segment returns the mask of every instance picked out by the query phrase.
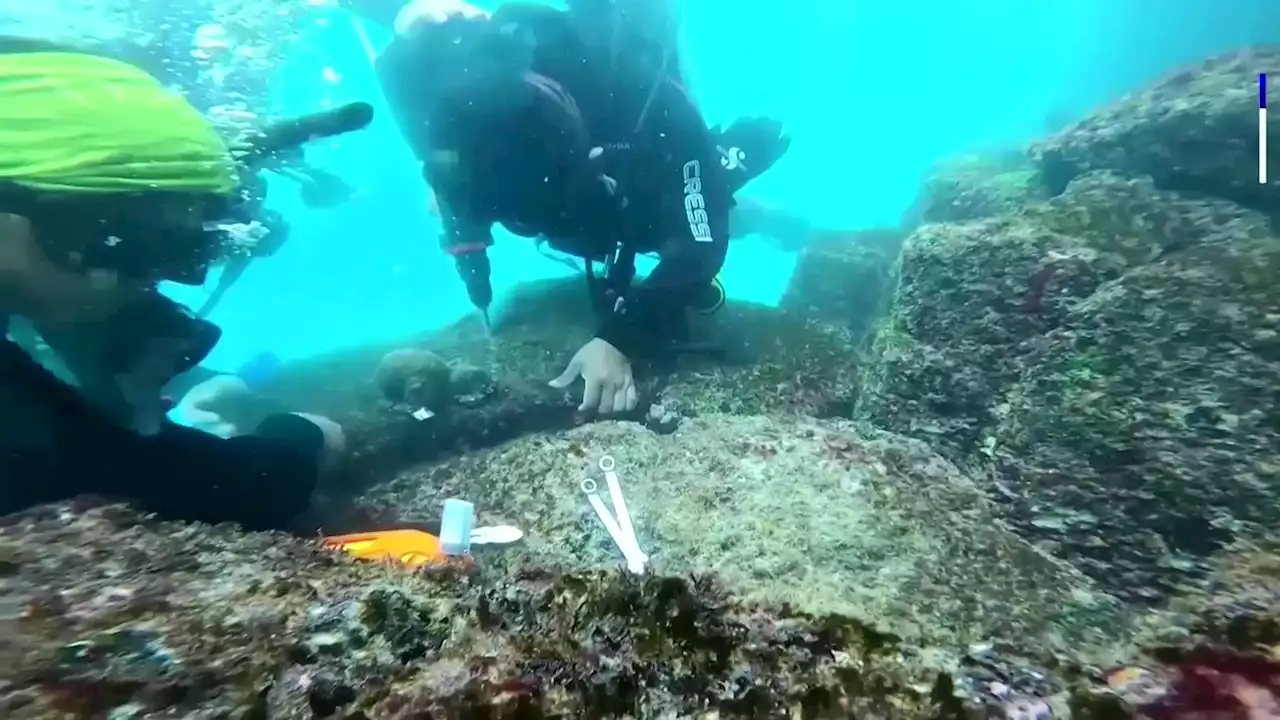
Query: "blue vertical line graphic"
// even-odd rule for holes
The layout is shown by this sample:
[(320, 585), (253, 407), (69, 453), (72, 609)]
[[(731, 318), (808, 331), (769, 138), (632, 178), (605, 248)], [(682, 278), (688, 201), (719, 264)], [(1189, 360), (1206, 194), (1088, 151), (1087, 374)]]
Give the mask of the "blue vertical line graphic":
[(1259, 109), (1267, 109), (1267, 77), (1265, 73), (1261, 73), (1259, 76)]

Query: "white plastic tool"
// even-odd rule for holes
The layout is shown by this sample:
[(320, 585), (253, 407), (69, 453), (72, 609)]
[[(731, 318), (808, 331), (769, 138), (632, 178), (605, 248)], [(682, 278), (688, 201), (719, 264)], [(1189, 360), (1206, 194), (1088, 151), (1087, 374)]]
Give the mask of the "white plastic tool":
[(474, 528), (470, 537), (471, 545), (492, 545), (499, 546), (515, 544), (524, 538), (524, 532), (515, 526), (507, 525), (497, 525), (495, 526), (485, 526)]
[(636, 536), (629, 511), (622, 493), (618, 476), (615, 470), (615, 460), (610, 456), (604, 456), (599, 463), (600, 470), (604, 472), (606, 484), (614, 510), (610, 512), (600, 495), (597, 483), (591, 478), (584, 479), (580, 486), (598, 517), (625, 558), (628, 570), (636, 574), (641, 574), (645, 571), (649, 558), (643, 551)]

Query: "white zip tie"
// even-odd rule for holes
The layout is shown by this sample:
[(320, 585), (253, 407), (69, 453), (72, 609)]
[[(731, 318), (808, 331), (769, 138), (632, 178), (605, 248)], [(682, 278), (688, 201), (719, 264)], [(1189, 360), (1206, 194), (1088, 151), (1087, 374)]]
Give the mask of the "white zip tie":
[(618, 475), (614, 470), (615, 466), (614, 459), (610, 456), (605, 456), (600, 461), (599, 466), (604, 473), (619, 528), (631, 551), (633, 556), (646, 563), (648, 558), (639, 545), (628, 507), (623, 496)]
[(610, 512), (600, 495), (597, 483), (589, 478), (583, 480), (580, 486), (596, 514), (625, 558), (629, 572), (642, 575), (649, 559), (640, 546), (634, 530), (629, 511), (622, 495), (619, 478), (614, 470), (615, 464), (612, 457), (606, 455), (599, 463), (600, 468), (605, 472), (611, 500), (614, 505), (614, 512)]

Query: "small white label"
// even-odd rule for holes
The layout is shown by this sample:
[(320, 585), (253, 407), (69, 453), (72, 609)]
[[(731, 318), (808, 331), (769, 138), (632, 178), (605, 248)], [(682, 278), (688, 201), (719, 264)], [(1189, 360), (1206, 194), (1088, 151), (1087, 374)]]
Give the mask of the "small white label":
[(411, 413), (411, 416), (418, 421), (425, 421), (435, 416), (435, 413), (424, 407), (421, 407)]

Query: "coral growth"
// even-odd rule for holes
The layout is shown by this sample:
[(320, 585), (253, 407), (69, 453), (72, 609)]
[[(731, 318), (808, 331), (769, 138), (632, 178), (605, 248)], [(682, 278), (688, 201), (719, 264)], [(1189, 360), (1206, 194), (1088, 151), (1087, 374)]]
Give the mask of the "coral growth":
[[(470, 577), (416, 574), (342, 558), (300, 540), (272, 535), (242, 535), (228, 529), (146, 523), (119, 508), (53, 507), (13, 518), (0, 534), (5, 563), (3, 590), (5, 632), (0, 637), (0, 713), (9, 718), (95, 717), (188, 718), (230, 717), (383, 719), (433, 717), (656, 717), (718, 712), (728, 716), (923, 717), (932, 713), (935, 672), (907, 661), (893, 638), (845, 617), (809, 616), (782, 608), (740, 604), (707, 578), (634, 577), (612, 572), (566, 572), (529, 565), (511, 576), (481, 564)], [(955, 713), (958, 700), (942, 696), (940, 705)]]

